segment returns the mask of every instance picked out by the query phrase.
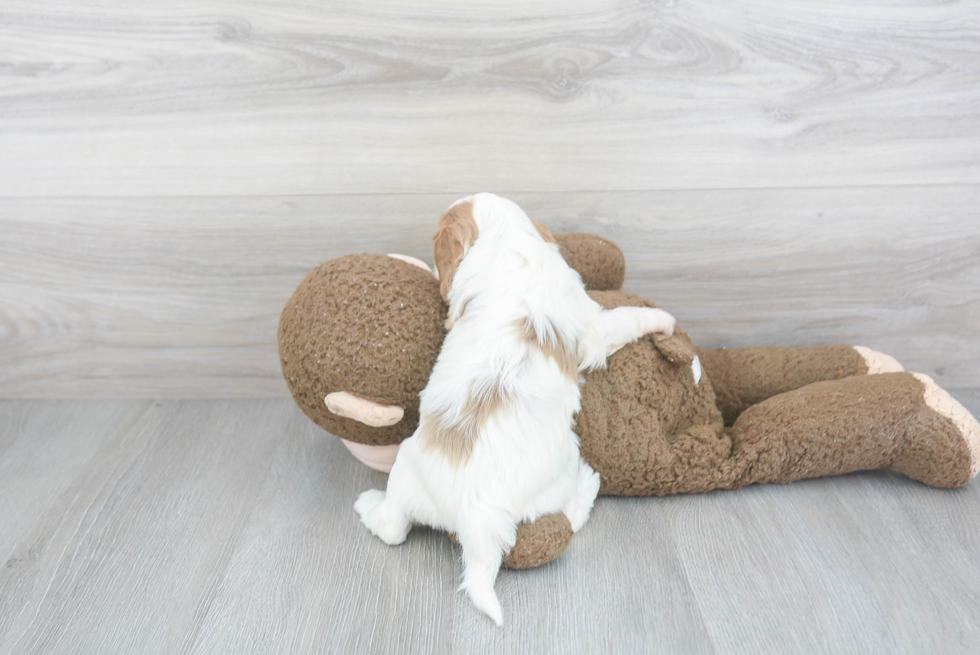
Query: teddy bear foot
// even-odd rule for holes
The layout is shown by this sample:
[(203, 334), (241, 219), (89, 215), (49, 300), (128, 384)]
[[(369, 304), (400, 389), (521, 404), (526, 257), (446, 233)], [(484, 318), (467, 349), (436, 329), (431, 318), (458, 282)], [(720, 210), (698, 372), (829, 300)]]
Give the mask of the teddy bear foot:
[(905, 372), (903, 366), (894, 358), (884, 353), (862, 346), (853, 346), (853, 348), (862, 358), (867, 368), (867, 375), (886, 373)]
[[(918, 422), (925, 429), (909, 435), (909, 444), (900, 458), (892, 465), (892, 469), (931, 485), (941, 487), (956, 487), (964, 485), (980, 472), (980, 424), (967, 409), (926, 375), (913, 372), (913, 376), (923, 385), (923, 400), (932, 415)], [(928, 440), (915, 439), (923, 432)]]
[(932, 486), (947, 488), (963, 486), (980, 472), (980, 425), (970, 412), (925, 374), (912, 373), (913, 377), (923, 386), (922, 397), (925, 407), (916, 419), (910, 422), (906, 436), (906, 445), (901, 454), (891, 465), (891, 469)]

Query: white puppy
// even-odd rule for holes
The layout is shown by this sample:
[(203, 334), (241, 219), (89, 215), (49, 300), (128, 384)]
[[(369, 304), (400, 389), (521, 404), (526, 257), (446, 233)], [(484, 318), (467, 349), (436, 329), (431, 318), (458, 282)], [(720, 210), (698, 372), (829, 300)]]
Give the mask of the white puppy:
[(456, 533), (463, 550), (464, 576), (462, 585), (475, 605), (500, 625), (503, 613), (493, 587), (503, 556), (514, 546), (517, 523), (562, 511), (576, 532), (586, 522), (599, 488), (599, 477), (581, 458), (572, 419), (580, 408), (579, 371), (605, 366), (607, 356), (646, 333), (672, 334), (675, 319), (661, 309), (624, 307), (606, 311), (588, 296), (578, 273), (566, 264), (546, 227), (533, 222), (514, 202), (486, 193), (459, 200), (442, 216), (433, 243), (442, 294), (448, 302), (447, 335), (421, 400), (419, 429), (401, 444), (385, 491), (364, 491), (354, 505), (364, 525), (387, 544), (402, 544), (414, 522)]

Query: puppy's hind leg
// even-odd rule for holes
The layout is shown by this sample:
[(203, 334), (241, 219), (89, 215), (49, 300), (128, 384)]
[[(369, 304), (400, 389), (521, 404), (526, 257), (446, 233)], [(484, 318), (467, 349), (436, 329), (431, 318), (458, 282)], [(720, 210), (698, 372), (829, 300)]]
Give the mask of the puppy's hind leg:
[(588, 519), (600, 486), (600, 479), (598, 474), (586, 463), (581, 458), (575, 482), (575, 491), (565, 507), (564, 512), (569, 521), (573, 532), (577, 532)]
[(372, 489), (362, 493), (354, 504), (354, 508), (361, 518), (361, 523), (384, 542), (390, 545), (398, 545), (404, 542), (411, 528), (411, 522), (403, 509), (390, 499), (385, 492), (376, 489)]
[(464, 574), (461, 589), (465, 590), (477, 609), (487, 614), (498, 626), (502, 626), (502, 610), (494, 588), (495, 580), (501, 564), (503, 553), (511, 551), (516, 541), (516, 524), (512, 518), (502, 511), (485, 507), (477, 509), (471, 507), (460, 513), (456, 534), (463, 551)]
[(387, 491), (371, 490), (363, 492), (355, 503), (354, 508), (361, 518), (361, 522), (374, 534), (390, 545), (397, 545), (404, 542), (411, 528), (414, 516), (412, 508), (426, 501), (427, 496), (415, 477), (410, 466), (406, 466), (404, 462), (396, 459), (389, 476)]

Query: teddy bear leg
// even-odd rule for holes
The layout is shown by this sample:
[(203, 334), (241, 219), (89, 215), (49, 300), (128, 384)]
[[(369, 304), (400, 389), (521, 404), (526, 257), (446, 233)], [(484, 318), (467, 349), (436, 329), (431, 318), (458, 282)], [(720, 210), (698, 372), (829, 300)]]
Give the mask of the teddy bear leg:
[(573, 536), (573, 530), (567, 517), (562, 512), (539, 517), (533, 523), (523, 522), (518, 525), (515, 544), (503, 559), (502, 566), (511, 569), (526, 569), (538, 567), (553, 561), (566, 550)]
[(543, 565), (552, 561), (565, 551), (573, 535), (587, 520), (594, 504), (600, 485), (599, 475), (586, 463), (578, 457), (578, 465), (574, 483), (575, 488), (573, 496), (568, 502), (562, 512), (540, 516), (532, 522), (524, 521), (517, 525), (515, 541), (509, 551), (505, 553), (502, 563), (503, 568), (520, 569), (532, 568)]
[(980, 449), (980, 427), (969, 413), (927, 378), (909, 373), (888, 373), (879, 375), (862, 375), (836, 380), (817, 382), (793, 391), (775, 396), (744, 411), (732, 429), (734, 487), (763, 482), (783, 483), (801, 479), (859, 471), (891, 468), (932, 486), (949, 487), (965, 485), (977, 472)]
[(805, 348), (781, 347), (754, 347), (698, 351), (702, 367), (709, 377), (726, 424), (732, 425), (742, 411), (769, 398), (819, 381), (834, 380), (857, 375), (903, 371), (901, 365), (891, 357), (864, 347), (837, 345)]
[[(562, 512), (539, 517), (533, 522), (521, 522), (517, 527), (514, 546), (503, 556), (501, 567), (514, 570), (520, 570), (534, 568), (547, 564), (554, 560), (566, 550), (574, 534), (569, 521)], [(449, 533), (449, 539), (459, 546), (459, 541), (455, 533)]]

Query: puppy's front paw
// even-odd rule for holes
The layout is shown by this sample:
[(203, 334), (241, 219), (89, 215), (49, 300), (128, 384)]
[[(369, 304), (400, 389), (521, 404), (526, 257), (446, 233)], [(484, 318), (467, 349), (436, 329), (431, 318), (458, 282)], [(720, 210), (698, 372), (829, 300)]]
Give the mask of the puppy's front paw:
[(644, 334), (656, 334), (665, 336), (669, 336), (673, 335), (676, 322), (673, 316), (664, 310), (657, 308), (650, 308), (645, 310), (644, 315)]

